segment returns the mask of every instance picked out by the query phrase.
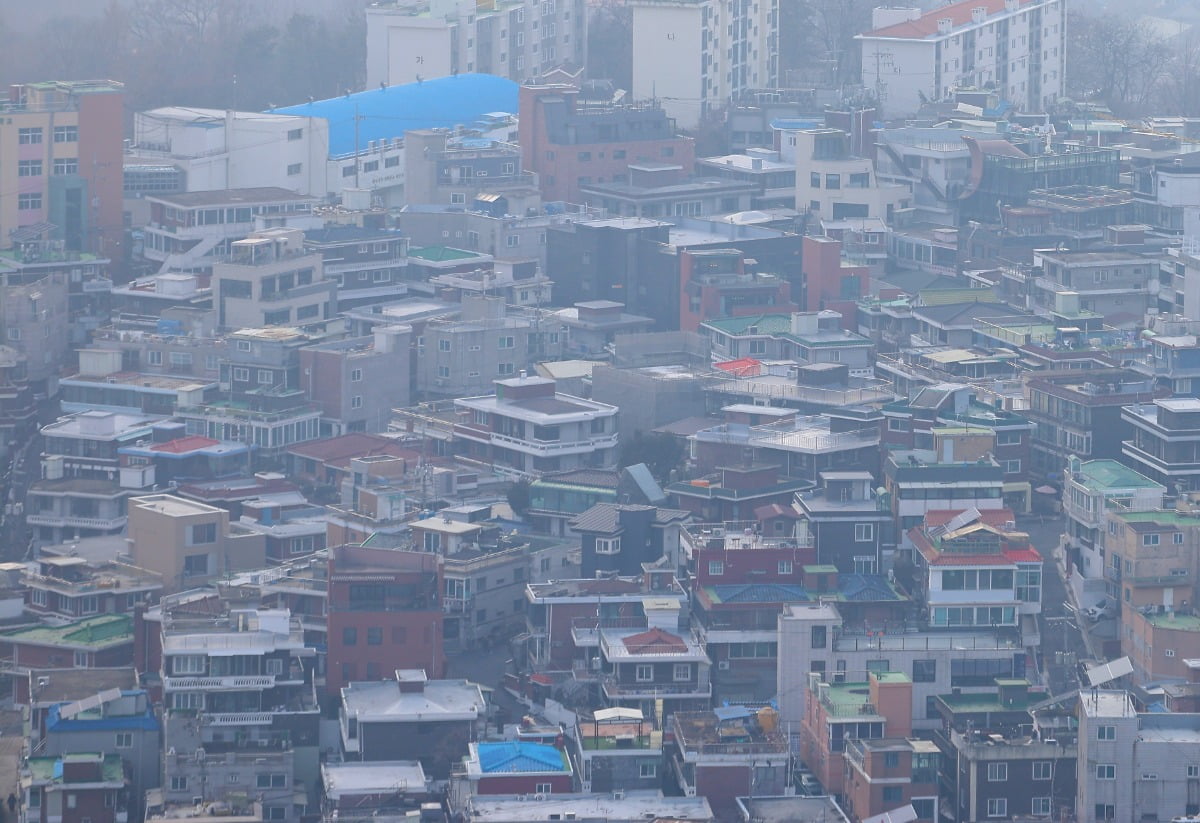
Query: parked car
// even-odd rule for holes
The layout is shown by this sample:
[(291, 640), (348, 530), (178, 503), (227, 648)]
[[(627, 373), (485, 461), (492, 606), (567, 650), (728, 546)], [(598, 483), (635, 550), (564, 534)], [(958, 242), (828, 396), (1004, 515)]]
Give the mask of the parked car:
[(1091, 622), (1095, 623), (1102, 619), (1115, 616), (1116, 610), (1115, 604), (1110, 599), (1105, 598), (1098, 603), (1084, 610), (1085, 617)]

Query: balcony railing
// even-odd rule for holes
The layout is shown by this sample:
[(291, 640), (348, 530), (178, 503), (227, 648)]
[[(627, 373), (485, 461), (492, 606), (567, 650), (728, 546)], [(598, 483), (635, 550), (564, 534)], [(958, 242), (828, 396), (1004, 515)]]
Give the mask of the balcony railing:
[(95, 518), (66, 516), (50, 514), (32, 514), (26, 516), (26, 521), (29, 525), (38, 526), (90, 529), (106, 531), (120, 530), (127, 524), (127, 516), (122, 516), (110, 518)]
[(639, 683), (622, 683), (609, 674), (601, 678), (605, 694), (611, 698), (645, 698), (649, 699), (668, 698), (711, 698), (711, 683), (698, 684), (691, 682)]
[(236, 676), (214, 677), (167, 677), (163, 679), (164, 690), (169, 691), (228, 690), (253, 690), (273, 688), (276, 683), (276, 677), (270, 676)]
[(206, 713), (203, 718), (208, 725), (221, 726), (270, 725), (273, 721), (273, 714), (269, 712), (234, 712), (230, 713)]

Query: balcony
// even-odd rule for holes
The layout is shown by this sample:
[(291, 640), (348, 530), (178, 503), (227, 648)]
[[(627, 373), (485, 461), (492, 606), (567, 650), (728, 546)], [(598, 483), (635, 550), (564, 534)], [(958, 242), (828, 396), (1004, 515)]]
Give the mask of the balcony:
[(121, 516), (109, 518), (97, 518), (66, 516), (50, 514), (32, 514), (26, 516), (26, 523), (32, 526), (40, 526), (64, 528), (73, 528), (104, 531), (118, 531), (126, 526), (127, 516)]
[(258, 690), (273, 688), (276, 684), (276, 678), (272, 675), (265, 676), (183, 677), (169, 677), (163, 678), (163, 685), (164, 691), (225, 691)]
[(554, 440), (550, 441), (518, 438), (496, 433), (483, 434), (460, 429), (459, 433), (469, 438), (501, 446), (537, 456), (550, 456), (588, 453), (599, 450), (617, 447), (617, 434), (613, 433), (583, 440), (571, 441)]
[(592, 616), (575, 618), (572, 622), (572, 637), (576, 647), (587, 647), (598, 648), (600, 643), (600, 632), (604, 629), (644, 629), (647, 625), (645, 618), (632, 616), (622, 617), (603, 618)]
[(602, 687), (606, 697), (611, 700), (630, 699), (659, 699), (684, 698), (711, 699), (712, 688), (710, 682), (699, 685), (691, 682), (643, 683), (621, 683), (613, 675), (606, 675), (601, 678)]
[(216, 726), (235, 726), (270, 725), (273, 721), (273, 714), (269, 712), (228, 712), (224, 713), (207, 713), (203, 715), (205, 724)]
[(1106, 564), (1103, 570), (1104, 578), (1109, 581), (1119, 585), (1122, 581), (1122, 574), (1120, 568), (1115, 567), (1110, 564)]

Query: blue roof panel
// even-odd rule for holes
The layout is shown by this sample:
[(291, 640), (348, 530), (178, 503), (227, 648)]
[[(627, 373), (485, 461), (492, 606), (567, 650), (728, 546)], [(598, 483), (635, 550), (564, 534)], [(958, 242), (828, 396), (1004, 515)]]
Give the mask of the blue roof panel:
[(517, 741), (513, 742), (481, 743), (477, 745), (481, 771), (486, 774), (505, 773), (537, 773), (566, 771), (561, 751), (552, 745)]
[(406, 131), (474, 124), (486, 115), (502, 112), (515, 114), (518, 109), (518, 85), (508, 79), (492, 75), (471, 73), (366, 91), (335, 98), (273, 109), (272, 113), (321, 118), (329, 121), (329, 154), (334, 157), (349, 155), (355, 151), (355, 116), (359, 117), (357, 141), (361, 151), (371, 140), (389, 140), (402, 136)]

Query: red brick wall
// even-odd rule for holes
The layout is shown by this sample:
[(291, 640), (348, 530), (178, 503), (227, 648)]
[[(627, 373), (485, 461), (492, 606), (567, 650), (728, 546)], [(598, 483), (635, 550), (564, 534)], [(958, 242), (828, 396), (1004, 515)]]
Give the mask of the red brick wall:
[(539, 776), (521, 775), (505, 775), (501, 776), (489, 776), (480, 778), (478, 785), (478, 794), (485, 795), (534, 794), (538, 784), (551, 783), (551, 793), (563, 794), (572, 792), (573, 786), (572, 775)]
[(124, 94), (120, 92), (87, 94), (79, 97), (79, 172), (87, 181), (89, 241), (89, 249), (112, 259), (118, 266), (124, 255), (123, 189), (123, 118)]

